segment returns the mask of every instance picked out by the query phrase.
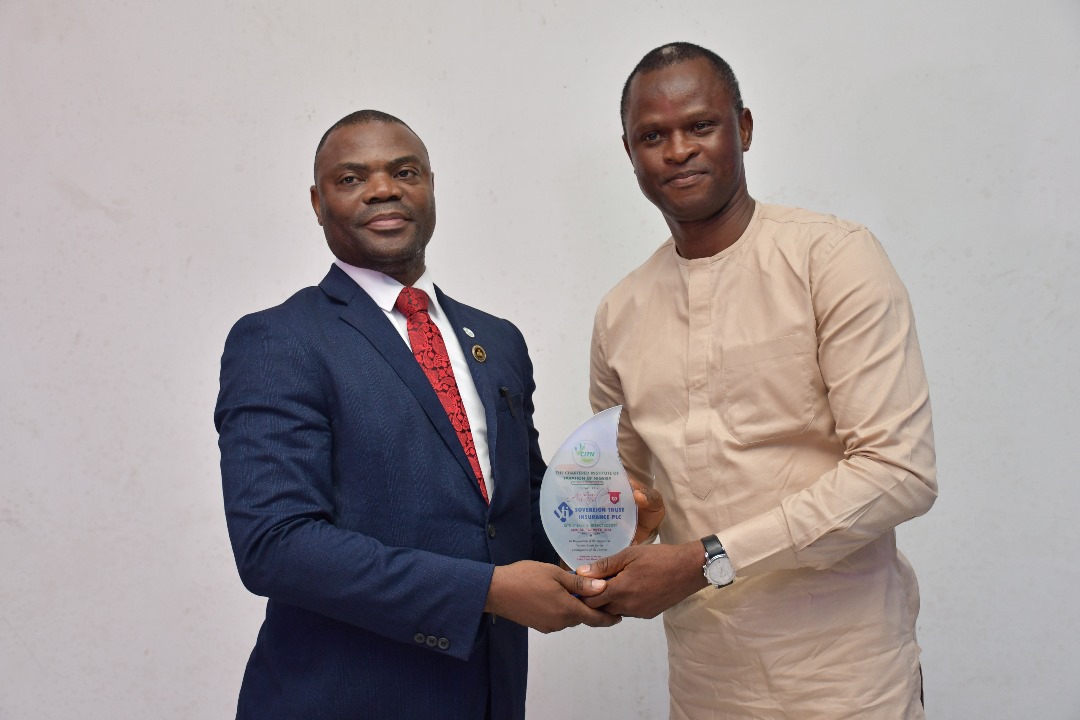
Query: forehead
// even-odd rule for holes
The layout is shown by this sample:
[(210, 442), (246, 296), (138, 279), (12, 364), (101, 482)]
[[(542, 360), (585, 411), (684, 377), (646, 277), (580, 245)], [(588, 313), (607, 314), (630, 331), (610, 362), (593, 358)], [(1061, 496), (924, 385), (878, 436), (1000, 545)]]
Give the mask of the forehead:
[(704, 58), (697, 58), (638, 75), (632, 81), (627, 100), (627, 125), (658, 121), (668, 117), (709, 110), (716, 111), (726, 111), (733, 108), (733, 100), (731, 94), (713, 66)]
[(427, 166), (428, 158), (425, 146), (410, 129), (397, 123), (371, 122), (341, 127), (332, 132), (327, 138), (316, 159), (317, 167), (328, 168), (344, 163), (378, 166), (411, 155), (418, 156)]

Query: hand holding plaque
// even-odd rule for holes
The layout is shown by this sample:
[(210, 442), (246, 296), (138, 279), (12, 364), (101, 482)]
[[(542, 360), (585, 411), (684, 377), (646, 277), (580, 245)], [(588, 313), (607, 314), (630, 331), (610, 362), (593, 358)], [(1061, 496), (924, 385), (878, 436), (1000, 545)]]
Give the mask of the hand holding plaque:
[(555, 550), (570, 569), (613, 554), (629, 546), (634, 537), (637, 526), (637, 509), (631, 484), (619, 458), (617, 448), (618, 427), (622, 406), (617, 406), (598, 413), (577, 428), (567, 439), (551, 459), (541, 485), (540, 508), (544, 529)]

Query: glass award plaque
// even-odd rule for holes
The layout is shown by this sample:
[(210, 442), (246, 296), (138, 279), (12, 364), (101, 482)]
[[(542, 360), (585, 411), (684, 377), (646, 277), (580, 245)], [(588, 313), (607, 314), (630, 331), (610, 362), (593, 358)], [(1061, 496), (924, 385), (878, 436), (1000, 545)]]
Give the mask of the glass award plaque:
[(615, 406), (597, 414), (580, 425), (562, 444), (549, 463), (542, 482), (540, 494), (540, 510), (545, 531), (556, 552), (572, 570), (582, 565), (616, 553), (629, 546), (634, 536), (637, 524), (637, 509), (628, 477), (617, 453), (617, 435), (622, 406)]

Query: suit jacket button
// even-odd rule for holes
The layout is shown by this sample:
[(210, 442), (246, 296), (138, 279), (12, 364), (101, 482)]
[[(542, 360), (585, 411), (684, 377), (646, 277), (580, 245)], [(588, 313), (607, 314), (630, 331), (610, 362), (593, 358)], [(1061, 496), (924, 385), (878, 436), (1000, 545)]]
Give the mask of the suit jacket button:
[(438, 648), (441, 650), (447, 650), (450, 646), (450, 641), (446, 638), (439, 638), (438, 643)]
[(416, 633), (413, 638), (416, 643), (421, 644), (425, 643), (427, 637), (422, 633)]
[(490, 538), (495, 538), (496, 534), (496, 529), (494, 524), (488, 524), (487, 529), (487, 533)]
[(434, 635), (430, 635), (426, 637), (426, 644), (430, 647), (436, 647), (438, 644), (438, 640)]

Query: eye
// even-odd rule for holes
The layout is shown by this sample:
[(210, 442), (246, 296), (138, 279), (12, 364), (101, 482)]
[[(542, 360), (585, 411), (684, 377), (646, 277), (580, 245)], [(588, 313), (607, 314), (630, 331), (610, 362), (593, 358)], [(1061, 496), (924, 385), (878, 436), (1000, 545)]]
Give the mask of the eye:
[(655, 131), (651, 131), (644, 133), (641, 137), (642, 142), (651, 143), (657, 141), (660, 137), (659, 133)]
[(412, 168), (403, 168), (396, 173), (394, 177), (403, 178), (401, 179), (407, 178), (414, 177), (418, 176), (418, 172)]
[(696, 132), (705, 132), (711, 129), (714, 125), (714, 123), (707, 121), (697, 121), (693, 126), (693, 130)]
[(346, 185), (351, 185), (361, 183), (360, 178), (354, 175), (347, 175), (339, 179), (339, 184)]

